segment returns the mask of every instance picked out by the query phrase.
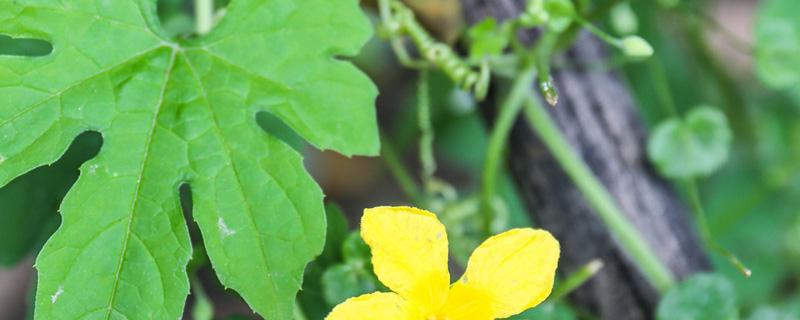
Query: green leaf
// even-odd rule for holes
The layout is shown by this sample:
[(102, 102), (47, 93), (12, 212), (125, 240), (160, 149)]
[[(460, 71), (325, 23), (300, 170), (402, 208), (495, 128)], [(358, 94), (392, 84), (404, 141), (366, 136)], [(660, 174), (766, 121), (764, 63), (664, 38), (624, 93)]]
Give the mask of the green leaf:
[(321, 284), (323, 299), (332, 307), (344, 301), (349, 298), (363, 294), (373, 292), (382, 287), (375, 275), (372, 269), (370, 249), (361, 237), (359, 232), (351, 232), (343, 241), (341, 247), (343, 260), (344, 262), (330, 266), (323, 273), (321, 277)]
[(76, 140), (68, 152), (57, 162), (51, 166), (38, 168), (0, 189), (0, 257), (0, 265), (11, 266), (15, 264), (32, 252), (37, 253), (41, 247), (59, 225), (58, 205), (77, 178), (79, 165), (97, 153), (100, 143), (99, 137), (92, 135), (84, 135)]
[(487, 18), (468, 29), (467, 36), (470, 42), (469, 55), (471, 59), (479, 59), (488, 56), (494, 56), (502, 54), (504, 49), (508, 46), (509, 40), (509, 35), (502, 27), (498, 25), (495, 19), (491, 18)]
[(715, 274), (700, 274), (689, 278), (672, 288), (661, 301), (657, 309), (657, 320), (704, 320), (708, 319), (723, 320), (734, 320), (739, 318), (735, 294), (732, 284), (725, 277)]
[(702, 106), (691, 110), (685, 120), (674, 118), (665, 121), (657, 126), (650, 137), (647, 150), (650, 158), (664, 175), (670, 178), (684, 178), (709, 175), (726, 162), (732, 142), (732, 134), (725, 115), (714, 108)]
[(323, 319), (330, 311), (330, 307), (325, 301), (323, 293), (322, 277), (325, 269), (343, 262), (342, 251), (342, 246), (348, 234), (348, 229), (347, 220), (338, 205), (329, 202), (325, 207), (327, 219), (327, 229), (325, 247), (322, 253), (318, 258), (308, 265), (305, 271), (302, 291), (298, 295), (298, 304), (308, 319)]
[(327, 222), (326, 242), (323, 252), (315, 262), (320, 264), (324, 267), (342, 261), (342, 246), (349, 234), (349, 229), (347, 219), (344, 215), (341, 208), (337, 205), (329, 202), (325, 207)]
[(374, 292), (378, 289), (377, 280), (368, 264), (364, 263), (344, 263), (329, 268), (323, 273), (322, 277), (323, 295), (326, 302), (331, 306), (335, 306), (349, 298), (358, 296), (364, 294)]
[(575, 16), (575, 8), (571, 0), (545, 0), (544, 9), (549, 15), (548, 28), (557, 33), (565, 31), (573, 21)]
[(765, 307), (760, 307), (750, 314), (750, 316), (746, 319), (751, 320), (795, 320), (800, 319), (800, 308), (795, 307), (794, 310), (788, 307), (787, 308)]
[(369, 262), (371, 259), (371, 252), (368, 246), (361, 237), (359, 232), (351, 232), (347, 237), (342, 244), (342, 254), (344, 262)]
[(304, 274), (304, 280), (302, 289), (298, 294), (298, 303), (307, 317), (310, 319), (322, 319), (329, 313), (331, 309), (324, 300), (321, 278), (324, 271), (317, 259), (308, 265)]
[(797, 14), (800, 10), (800, 2), (795, 0), (767, 0), (762, 2), (756, 30), (756, 54), (757, 70), (760, 77), (767, 85), (777, 89), (796, 88), (800, 83), (800, 32), (800, 19), (797, 18)]
[(575, 320), (577, 317), (572, 310), (562, 303), (544, 302), (542, 304), (510, 318), (512, 320)]
[(681, 0), (658, 0), (657, 2), (662, 6), (666, 8), (674, 8), (678, 6), (681, 2)]
[(191, 285), (192, 287), (194, 299), (194, 304), (192, 308), (192, 320), (212, 320), (214, 313), (214, 308), (212, 303), (202, 287), (202, 283), (194, 275), (194, 278)]
[(0, 56), (0, 171), (0, 187), (34, 168), (57, 161), (78, 134), (91, 130), (101, 132), (105, 142), (99, 155), (82, 166), (80, 177), (61, 205), (63, 223), (37, 258), (39, 277), (36, 304), (36, 319), (120, 318), (135, 319), (176, 319), (182, 314), (189, 286), (185, 268), (191, 254), (189, 236), (179, 203), (179, 185), (191, 185), (194, 211), (211, 262), (222, 284), (237, 291), (256, 312), (269, 319), (289, 318), (306, 263), (322, 251), (325, 225), (321, 191), (304, 168), (300, 154), (256, 125), (256, 113), (269, 111), (315, 147), (335, 150), (345, 155), (375, 155), (379, 148), (373, 103), (377, 92), (369, 79), (349, 63), (335, 57), (354, 55), (371, 35), (370, 23), (354, 0), (233, 0), (225, 17), (208, 36), (182, 42), (169, 39), (157, 20), (155, 0), (110, 1), (102, 0), (0, 0), (0, 32), (15, 37), (31, 37), (49, 40), (55, 48), (50, 56), (35, 58)]
[(566, 30), (574, 20), (576, 11), (574, 5), (571, 0), (528, 0), (525, 12), (520, 16), (519, 21), (523, 27), (534, 27), (546, 22), (548, 29), (556, 33), (560, 33)]

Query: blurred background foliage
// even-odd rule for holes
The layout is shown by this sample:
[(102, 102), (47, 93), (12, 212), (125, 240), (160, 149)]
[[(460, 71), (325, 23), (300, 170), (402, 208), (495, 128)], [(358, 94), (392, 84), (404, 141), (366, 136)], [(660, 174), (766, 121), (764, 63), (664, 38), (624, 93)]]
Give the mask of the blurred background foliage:
[[(748, 279), (723, 259), (713, 254), (717, 274), (694, 277), (668, 294), (658, 312), (659, 319), (800, 319), (800, 0), (676, 0), (638, 1), (596, 0), (593, 5), (609, 9), (594, 21), (615, 35), (639, 34), (650, 42), (657, 53), (647, 61), (633, 62), (612, 50), (607, 61), (597, 61), (596, 67), (616, 70), (627, 83), (639, 104), (643, 122), (652, 129), (671, 116), (670, 103), (682, 115), (703, 104), (724, 112), (733, 134), (732, 149), (720, 170), (698, 180), (702, 201), (708, 213), (710, 230), (720, 244), (734, 252), (754, 273)], [(399, 66), (385, 43), (375, 37), (355, 60), (378, 84), (381, 94), (377, 105), (384, 149), (380, 158), (348, 158), (306, 147), (286, 125), (265, 113), (257, 118), (264, 129), (306, 153), (306, 165), (327, 193), (329, 231), (324, 254), (307, 268), (304, 289), (298, 297), (298, 310), (308, 319), (321, 319), (336, 304), (351, 296), (383, 289), (371, 271), (369, 252), (356, 230), (362, 208), (390, 204), (415, 204), (438, 212), (450, 235), (454, 274), (462, 270), (470, 252), (482, 241), (477, 195), (487, 144), (487, 128), (473, 99), (440, 74), (431, 74), (429, 90), (436, 166), (436, 180), (423, 182), (419, 160), (418, 89), (415, 73)], [(27, 307), (35, 281), (31, 265), (36, 252), (58, 225), (57, 205), (77, 177), (79, 164), (97, 154), (103, 141), (97, 133), (87, 133), (78, 138), (64, 157), (52, 166), (36, 169), (0, 190), (0, 267), (8, 269), (0, 272), (0, 319), (22, 319), (31, 315)], [(187, 319), (249, 319), (254, 316), (235, 294), (222, 288), (208, 268), (199, 245), (199, 258), (193, 261), (193, 293), (187, 306)], [(466, 33), (458, 0), (407, 0), (426, 24), (445, 43), (455, 43)], [(493, 231), (533, 225), (517, 194), (512, 179), (505, 172), (501, 175)], [(194, 29), (191, 0), (160, 0), (158, 6), (164, 27), (175, 37), (191, 37)], [(0, 34), (0, 55), (45, 56), (54, 49), (45, 40), (15, 39)], [(518, 319), (560, 319), (593, 318), (560, 302), (545, 304), (522, 315)], [(699, 299), (713, 302), (716, 308), (686, 306)], [(228, 1), (217, 1), (220, 20)], [(364, 8), (373, 14), (374, 4), (366, 0)], [(195, 227), (192, 234), (196, 244), (201, 244)], [(184, 198), (184, 207), (190, 210), (192, 200)]]

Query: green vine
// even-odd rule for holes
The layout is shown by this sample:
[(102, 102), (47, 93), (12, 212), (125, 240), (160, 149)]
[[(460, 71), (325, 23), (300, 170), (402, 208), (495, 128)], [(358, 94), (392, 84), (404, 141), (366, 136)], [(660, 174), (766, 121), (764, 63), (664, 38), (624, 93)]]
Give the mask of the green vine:
[(524, 113), (533, 128), (561, 165), (564, 170), (572, 179), (607, 226), (611, 233), (642, 270), (644, 274), (659, 291), (664, 292), (673, 285), (674, 280), (671, 274), (664, 264), (653, 253), (640, 233), (631, 225), (610, 195), (583, 161), (574, 153), (569, 144), (548, 113), (534, 96), (529, 96), (525, 104)]
[[(477, 99), (482, 99), (486, 96), (489, 85), (490, 73), (486, 62), (481, 63), (479, 70), (474, 69), (462, 59), (448, 46), (435, 40), (414, 17), (413, 11), (398, 0), (379, 0), (379, 8), (383, 22), (383, 35), (389, 39), (396, 54), (401, 63), (408, 67), (417, 69), (436, 68), (442, 71), (463, 89), (472, 92)], [(419, 50), (422, 60), (412, 59), (403, 42), (404, 37), (409, 37)]]
[(481, 211), (484, 221), (484, 234), (490, 235), (491, 223), (494, 219), (494, 208), (493, 203), (496, 193), (496, 185), (503, 158), (502, 156), (512, 127), (522, 108), (523, 102), (530, 89), (530, 84), (535, 75), (535, 70), (530, 68), (519, 74), (508, 96), (499, 109), (499, 113), (495, 126), (490, 135), (482, 174), (481, 195)]
[[(576, 23), (590, 31), (609, 44), (620, 49), (625, 55), (634, 58), (646, 58), (653, 54), (653, 49), (643, 38), (633, 35), (618, 39), (604, 32), (579, 15), (570, 0), (531, 0), (523, 13), (499, 25), (492, 22), (475, 26), (482, 29), (473, 31), (471, 61), (480, 65), (480, 70), (472, 69), (467, 60), (461, 58), (445, 44), (437, 42), (415, 19), (413, 11), (397, 0), (380, 0), (379, 5), (385, 37), (389, 40), (400, 62), (407, 67), (424, 70), (439, 69), (462, 88), (471, 92), (479, 100), (485, 99), (493, 69), (498, 69), (498, 76), (512, 76), (514, 80), (508, 95), (502, 99), (497, 120), (490, 135), (481, 181), (480, 204), (484, 233), (489, 235), (494, 217), (493, 201), (495, 197), (496, 182), (509, 132), (522, 109), (531, 124), (584, 194), (617, 239), (638, 264), (647, 278), (663, 293), (675, 282), (668, 270), (652, 252), (636, 229), (626, 219), (612, 198), (589, 169), (572, 150), (548, 114), (533, 98), (534, 81), (547, 102), (555, 106), (558, 101), (557, 89), (550, 75), (551, 58), (561, 43), (563, 33)], [(433, 161), (428, 151), (432, 135), (429, 129), (426, 99), (420, 99), (421, 157), (424, 178), (429, 176)], [(543, 27), (544, 32), (535, 48), (526, 48), (515, 36), (520, 29)], [(409, 37), (420, 53), (419, 59), (412, 58), (402, 40)], [(421, 76), (420, 88), (427, 90), (424, 72)], [(511, 55), (505, 55), (506, 46), (512, 51)], [(498, 42), (497, 37), (506, 40)], [(397, 174), (401, 181), (403, 175)]]

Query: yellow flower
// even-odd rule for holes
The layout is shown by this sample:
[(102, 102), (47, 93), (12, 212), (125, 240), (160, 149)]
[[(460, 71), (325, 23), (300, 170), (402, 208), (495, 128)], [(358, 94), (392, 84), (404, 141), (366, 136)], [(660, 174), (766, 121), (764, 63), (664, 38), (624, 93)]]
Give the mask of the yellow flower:
[(361, 223), (361, 236), (371, 248), (374, 270), (380, 281), (394, 292), (390, 293), (377, 292), (349, 299), (336, 307), (325, 319), (330, 320), (485, 320), (508, 317), (520, 313), (541, 303), (551, 292), (560, 251), (558, 242), (549, 232), (527, 228), (511, 230), (489, 238), (473, 252), (462, 279), (451, 285), (448, 267), (448, 243), (445, 228), (433, 213), (411, 207), (380, 207), (365, 210)]

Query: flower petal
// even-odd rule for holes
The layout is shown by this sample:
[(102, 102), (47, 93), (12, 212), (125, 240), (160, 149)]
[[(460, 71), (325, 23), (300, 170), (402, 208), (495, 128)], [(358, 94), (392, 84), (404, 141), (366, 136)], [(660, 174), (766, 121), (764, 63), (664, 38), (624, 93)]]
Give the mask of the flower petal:
[(478, 289), (476, 287), (461, 285), (457, 282), (451, 289), (445, 305), (437, 315), (437, 319), (460, 320), (494, 320), (492, 305), (492, 298), (486, 291)]
[(443, 312), (452, 317), (463, 313), (465, 307), (480, 310), (481, 306), (463, 306), (464, 296), (485, 300), (491, 313), (487, 319), (504, 318), (520, 313), (541, 303), (551, 292), (560, 253), (559, 242), (547, 231), (526, 228), (511, 230), (489, 238), (474, 251), (470, 259), (464, 276), (452, 286), (449, 298)]
[(325, 319), (328, 320), (416, 320), (411, 314), (406, 301), (398, 295), (394, 293), (389, 293), (375, 292), (377, 293), (366, 294), (353, 298), (351, 298), (336, 306)]
[(447, 239), (445, 228), (433, 213), (410, 207), (379, 207), (365, 210), (361, 223), (361, 236), (371, 248), (374, 271), (383, 284), (404, 298), (422, 314), (432, 314), (444, 304), (449, 290), (449, 281)]

